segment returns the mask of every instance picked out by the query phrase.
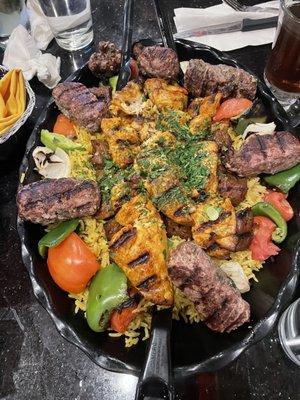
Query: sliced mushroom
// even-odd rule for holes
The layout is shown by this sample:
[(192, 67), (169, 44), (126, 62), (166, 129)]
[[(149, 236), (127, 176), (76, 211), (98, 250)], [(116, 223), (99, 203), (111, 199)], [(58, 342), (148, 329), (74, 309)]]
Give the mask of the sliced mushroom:
[(46, 147), (38, 146), (34, 150), (32, 155), (36, 166), (36, 170), (38, 171), (40, 175), (44, 176), (45, 178), (56, 179), (62, 178), (69, 177), (71, 168), (69, 156), (65, 151), (60, 148), (58, 148), (54, 151)]

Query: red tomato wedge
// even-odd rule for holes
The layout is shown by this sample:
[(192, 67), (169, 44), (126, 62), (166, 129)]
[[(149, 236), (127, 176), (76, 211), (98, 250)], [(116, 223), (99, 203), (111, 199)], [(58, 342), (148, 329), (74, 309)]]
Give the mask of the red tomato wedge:
[(76, 136), (76, 132), (73, 123), (64, 115), (62, 114), (58, 115), (58, 116), (53, 129), (53, 132), (56, 133), (66, 136), (70, 138)]
[(249, 100), (245, 98), (233, 98), (231, 99), (225, 100), (220, 106), (217, 111), (214, 117), (213, 116), (213, 121), (216, 122), (220, 121), (224, 119), (229, 119), (243, 113), (246, 110), (252, 106), (252, 101)]
[(270, 219), (263, 216), (254, 216), (254, 235), (251, 243), (249, 247), (252, 253), (252, 258), (255, 260), (263, 261), (267, 259), (271, 256), (279, 254), (280, 248), (275, 245), (272, 241), (272, 234), (276, 228), (276, 226)]
[(287, 200), (286, 201), (287, 196), (286, 194), (279, 192), (271, 191), (267, 191), (269, 192), (265, 195), (264, 200), (268, 203), (269, 203), (274, 206), (273, 207), (277, 209), (285, 220), (286, 221), (288, 221), (293, 218), (294, 214), (294, 212), (291, 206)]
[(62, 242), (58, 246), (49, 248), (48, 251), (48, 257), (47, 262), (50, 274), (57, 285), (64, 291), (75, 293), (79, 293), (83, 291), (94, 274), (99, 270), (100, 266), (96, 258), (89, 248), (77, 234), (73, 232)]
[(137, 304), (134, 304), (134, 305), (124, 308), (121, 310), (117, 310), (113, 312), (110, 320), (111, 328), (115, 331), (119, 333), (124, 333), (130, 323), (135, 317), (137, 314), (133, 311), (137, 308)]

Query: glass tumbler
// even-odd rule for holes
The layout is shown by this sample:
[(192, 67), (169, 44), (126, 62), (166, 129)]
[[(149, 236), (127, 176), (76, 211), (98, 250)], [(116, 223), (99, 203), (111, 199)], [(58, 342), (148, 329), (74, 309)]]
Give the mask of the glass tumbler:
[(72, 51), (78, 50), (83, 48), (90, 44), (93, 40), (92, 19), (91, 13), (90, 0), (39, 0), (42, 9), (48, 21), (52, 31), (59, 46), (67, 50)]
[(271, 53), (265, 69), (265, 80), (267, 84), (282, 105), (286, 108), (295, 102), (300, 96), (300, 0), (280, 0), (279, 20), (276, 34)]
[(0, 43), (1, 47), (5, 47), (5, 45), (9, 37), (12, 32), (19, 24), (26, 25), (27, 21), (27, 17), (25, 4), (25, 0), (0, 0)]
[(300, 298), (292, 304), (288, 307), (282, 315), (279, 321), (278, 328), (279, 337), (282, 347), (286, 354), (290, 359), (292, 361), (300, 367)]

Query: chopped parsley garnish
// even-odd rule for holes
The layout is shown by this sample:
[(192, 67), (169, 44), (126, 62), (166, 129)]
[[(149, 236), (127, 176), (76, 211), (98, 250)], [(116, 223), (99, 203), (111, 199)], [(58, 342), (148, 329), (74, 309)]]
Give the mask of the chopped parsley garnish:
[(156, 129), (163, 131), (169, 131), (175, 135), (178, 139), (188, 140), (191, 136), (191, 134), (189, 128), (187, 124), (181, 124), (180, 121), (180, 116), (177, 112), (172, 110), (164, 113), (163, 114), (159, 114), (156, 125)]

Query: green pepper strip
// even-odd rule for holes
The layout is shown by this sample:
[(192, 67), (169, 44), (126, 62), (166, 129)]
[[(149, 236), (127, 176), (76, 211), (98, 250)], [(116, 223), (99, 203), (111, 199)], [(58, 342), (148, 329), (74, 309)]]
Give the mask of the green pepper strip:
[(269, 175), (264, 177), (264, 179), (270, 186), (274, 186), (278, 188), (285, 193), (287, 193), (290, 189), (296, 185), (296, 184), (300, 179), (300, 164), (297, 164), (297, 165), (288, 170), (283, 171), (273, 175)]
[(258, 123), (265, 123), (267, 119), (266, 115), (261, 117), (250, 117), (248, 118), (244, 117), (240, 117), (234, 130), (238, 135), (242, 135), (247, 127), (249, 126), (247, 125)]
[(79, 221), (79, 219), (74, 219), (67, 221), (63, 222), (57, 226), (57, 227), (50, 231), (44, 236), (42, 238), (38, 243), (38, 249), (39, 253), (42, 257), (46, 257), (47, 248), (57, 246), (77, 228)]
[(83, 146), (78, 143), (77, 143), (63, 135), (55, 133), (50, 132), (47, 130), (43, 129), (42, 131), (41, 129), (41, 141), (43, 145), (55, 151), (58, 146), (60, 148), (68, 153), (71, 151), (76, 150), (86, 150)]
[(253, 215), (258, 216), (264, 216), (270, 218), (277, 226), (277, 228), (272, 235), (272, 238), (275, 242), (280, 243), (286, 238), (287, 234), (287, 224), (286, 222), (281, 215), (278, 210), (275, 209), (271, 204), (264, 202), (260, 202), (252, 206)]
[(125, 301), (128, 299), (127, 288), (127, 280), (126, 276), (120, 268), (115, 264), (111, 264), (99, 270), (92, 280), (89, 289), (86, 312), (86, 316), (89, 327), (96, 332), (100, 332), (105, 331), (108, 325), (110, 317), (112, 311)]

